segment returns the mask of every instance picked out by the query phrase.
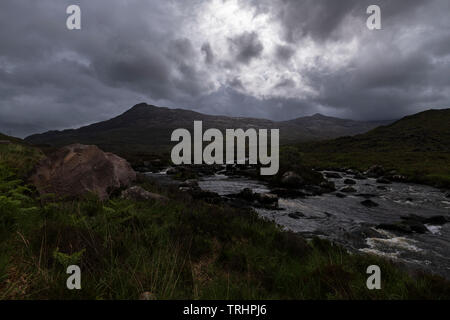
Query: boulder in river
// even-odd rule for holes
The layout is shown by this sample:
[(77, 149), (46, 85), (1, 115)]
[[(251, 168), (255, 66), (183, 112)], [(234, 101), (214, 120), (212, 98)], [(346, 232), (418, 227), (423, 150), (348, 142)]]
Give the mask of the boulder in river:
[(278, 195), (271, 193), (255, 193), (249, 188), (244, 188), (240, 193), (236, 194), (229, 195), (228, 197), (237, 199), (242, 200), (246, 202), (250, 205), (257, 207), (260, 207), (268, 209), (278, 209)]
[(373, 201), (368, 199), (369, 200), (365, 200), (361, 202), (362, 205), (366, 207), (371, 208), (378, 207), (379, 205)]
[(389, 180), (396, 182), (398, 182), (403, 183), (408, 182), (408, 178), (406, 176), (400, 175), (391, 175), (393, 176), (389, 176)]
[(186, 180), (179, 185), (180, 188), (194, 188), (199, 187), (198, 180), (194, 179), (188, 179), (190, 180)]
[(327, 193), (336, 191), (336, 187), (334, 182), (332, 181), (324, 181), (320, 183), (319, 186), (322, 190), (320, 191), (323, 193)]
[(378, 195), (367, 193), (360, 193), (356, 195), (356, 196), (368, 199), (376, 197)]
[(425, 219), (425, 223), (433, 225), (443, 225), (450, 222), (450, 218), (449, 217), (441, 216), (435, 216)]
[(340, 173), (335, 172), (324, 172), (325, 177), (328, 178), (335, 179), (339, 179), (343, 177), (339, 174)]
[(414, 233), (420, 233), (422, 234), (427, 232), (428, 230), (425, 225), (418, 221), (412, 220), (406, 220), (404, 221), (391, 224), (381, 224), (377, 226), (377, 228), (386, 230), (391, 231), (409, 234)]
[(283, 198), (305, 198), (306, 196), (306, 194), (302, 191), (294, 189), (280, 188), (274, 188), (276, 189), (272, 189), (270, 193), (275, 194), (280, 197)]
[(355, 188), (351, 187), (344, 187), (346, 188), (342, 188), (340, 191), (340, 192), (349, 193), (353, 193), (357, 191)]
[(373, 178), (378, 178), (384, 175), (385, 173), (385, 169), (380, 165), (375, 165), (371, 167), (365, 172), (366, 177), (367, 176)]
[(401, 223), (397, 223), (389, 224), (383, 223), (385, 224), (380, 224), (375, 228), (379, 229), (383, 229), (384, 230), (397, 232), (409, 234), (413, 233), (413, 232), (410, 227)]
[(299, 175), (294, 172), (290, 171), (289, 171), (285, 173), (284, 173), (281, 179), (281, 182), (284, 186), (292, 188), (298, 188), (303, 186), (304, 184), (304, 179)]
[(268, 209), (274, 209), (278, 208), (278, 200), (279, 200), (277, 195), (268, 193), (263, 193), (261, 194), (257, 194), (257, 200), (260, 206), (261, 206)]
[(124, 159), (112, 153), (105, 153), (96, 146), (90, 145), (73, 144), (62, 148), (50, 155), (39, 164), (31, 180), (41, 195), (48, 194), (53, 194), (60, 198), (79, 198), (89, 193), (93, 193), (103, 200), (107, 199), (111, 193), (120, 188), (128, 187), (136, 178), (136, 173), (128, 162)]
[(357, 182), (351, 179), (345, 179), (344, 182), (344, 184), (349, 185), (355, 185), (356, 183)]
[(353, 177), (354, 179), (359, 180), (364, 180), (368, 178), (364, 175), (358, 172), (359, 173), (356, 173)]
[(300, 219), (306, 216), (303, 213), (299, 212), (294, 212), (296, 213), (292, 213), (288, 214), (288, 218), (289, 217), (296, 220)]
[(378, 178), (376, 182), (380, 184), (391, 184), (391, 181), (385, 177), (380, 177), (382, 178)]

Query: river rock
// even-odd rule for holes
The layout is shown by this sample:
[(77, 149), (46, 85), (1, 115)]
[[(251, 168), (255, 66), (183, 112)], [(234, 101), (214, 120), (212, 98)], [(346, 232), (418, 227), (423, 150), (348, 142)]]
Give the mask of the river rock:
[(393, 175), (389, 177), (389, 180), (396, 182), (400, 182), (403, 183), (408, 182), (408, 178), (406, 176), (400, 175)]
[(338, 192), (334, 195), (336, 195), (336, 197), (341, 198), (346, 198), (347, 196), (345, 194)]
[(284, 186), (292, 188), (298, 188), (303, 186), (304, 184), (304, 179), (299, 175), (294, 172), (290, 171), (289, 171), (285, 173), (284, 173), (281, 179), (281, 182)]
[(270, 193), (275, 194), (279, 197), (284, 198), (288, 198), (292, 199), (293, 198), (305, 198), (306, 196), (306, 194), (300, 190), (283, 188), (274, 188), (276, 189), (272, 189)]
[(369, 200), (365, 200), (361, 202), (362, 205), (366, 207), (371, 208), (378, 207), (379, 205), (373, 201), (368, 199)]
[(324, 181), (320, 183), (319, 186), (322, 190), (320, 191), (323, 193), (328, 193), (336, 191), (335, 183), (332, 181)]
[(402, 224), (408, 227), (414, 232), (423, 234), (424, 233), (428, 232), (428, 230), (424, 224), (419, 221), (411, 220), (406, 220), (402, 222)]
[(377, 183), (382, 184), (391, 184), (392, 182), (388, 179), (385, 177), (381, 177), (380, 179), (379, 177), (376, 181)]
[(186, 180), (179, 185), (180, 188), (195, 188), (199, 186), (198, 181), (199, 180), (193, 179), (188, 179), (190, 180)]
[(380, 165), (375, 165), (371, 167), (364, 173), (364, 174), (369, 177), (374, 178), (378, 178), (384, 175), (385, 173), (385, 172), (384, 168)]
[(169, 199), (161, 195), (149, 192), (139, 186), (133, 186), (123, 191), (121, 195), (121, 198), (131, 200), (147, 200), (164, 201), (168, 201)]
[(242, 200), (253, 206), (258, 207), (269, 209), (278, 209), (278, 195), (271, 193), (255, 193), (250, 189), (245, 187), (240, 193), (236, 194), (229, 195), (228, 197)]
[(401, 223), (395, 223), (393, 224), (380, 224), (375, 228), (379, 229), (383, 229), (384, 230), (397, 232), (410, 234), (413, 233), (413, 232), (410, 227), (407, 226)]
[(353, 193), (357, 191), (355, 188), (351, 187), (347, 187), (340, 189), (340, 192), (349, 193)]
[(351, 179), (345, 179), (344, 182), (344, 184), (349, 185), (355, 185), (356, 183), (357, 182)]
[(171, 167), (167, 169), (166, 174), (169, 175), (174, 175), (178, 173), (178, 169), (173, 167)]
[(293, 219), (298, 220), (306, 216), (303, 213), (299, 212), (294, 212), (296, 213), (292, 213), (288, 214), (288, 218), (289, 217)]
[(450, 218), (449, 217), (441, 216), (432, 216), (434, 217), (427, 218), (425, 221), (425, 223), (433, 225), (443, 225), (449, 222), (450, 222)]
[(356, 195), (356, 196), (368, 199), (376, 197), (378, 195), (367, 193), (360, 193)]
[(343, 177), (338, 173), (334, 172), (325, 172), (324, 174), (326, 178), (339, 179)]
[(258, 202), (258, 206), (268, 209), (277, 209), (278, 207), (278, 200), (279, 200), (277, 195), (268, 193), (264, 193), (260, 194), (257, 194), (256, 198)]
[(130, 186), (132, 182), (136, 180), (136, 173), (128, 162), (124, 159), (112, 153), (105, 153), (96, 146), (90, 145), (73, 144), (62, 148), (50, 155), (37, 166), (35, 174), (31, 178), (32, 183), (34, 184), (41, 195), (48, 194), (54, 194), (60, 198), (78, 198), (90, 193), (94, 193), (102, 200), (107, 199), (114, 190)]
[(377, 227), (385, 230), (395, 231), (409, 234), (414, 233), (418, 233), (422, 234), (428, 232), (428, 230), (424, 223), (426, 220), (426, 218), (415, 215), (410, 215), (405, 217), (401, 217), (403, 221), (391, 224), (382, 224)]
[(364, 180), (368, 178), (364, 175), (360, 173), (358, 173), (354, 175), (353, 178), (357, 180)]

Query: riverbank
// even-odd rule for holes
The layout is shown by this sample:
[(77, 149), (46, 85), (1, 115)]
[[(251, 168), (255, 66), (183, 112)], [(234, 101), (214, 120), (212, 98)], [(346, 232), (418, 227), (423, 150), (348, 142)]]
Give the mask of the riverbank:
[[(450, 295), (450, 284), (442, 278), (423, 273), (409, 273), (391, 262), (369, 254), (350, 254), (342, 247), (317, 238), (308, 241), (299, 235), (282, 231), (275, 223), (261, 219), (254, 211), (194, 199), (177, 187), (163, 186), (140, 179), (139, 185), (147, 190), (161, 195), (171, 200), (127, 200), (116, 196), (104, 202), (92, 196), (83, 200), (63, 201), (39, 198), (33, 188), (26, 183), (27, 171), (41, 157), (40, 153), (23, 146), (1, 146), (0, 171), (2, 195), (0, 199), (0, 299), (137, 299), (146, 292), (144, 296), (159, 299), (424, 299), (448, 299)], [(66, 267), (68, 263), (80, 264), (82, 272), (82, 291), (69, 291), (66, 287)], [(366, 286), (366, 267), (374, 264), (380, 266), (382, 271), (382, 290), (369, 291)], [(16, 163), (25, 163), (29, 165), (17, 168)]]

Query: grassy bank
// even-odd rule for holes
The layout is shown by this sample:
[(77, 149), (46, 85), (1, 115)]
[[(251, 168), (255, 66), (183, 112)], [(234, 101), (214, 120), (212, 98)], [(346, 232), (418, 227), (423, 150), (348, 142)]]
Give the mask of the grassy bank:
[(450, 189), (450, 153), (434, 152), (367, 152), (313, 152), (300, 146), (298, 149), (299, 156), (298, 161), (306, 166), (320, 170), (349, 168), (358, 170), (364, 172), (374, 165), (382, 165), (387, 172), (391, 171), (395, 171), (397, 175), (405, 176), (409, 182), (429, 185), (441, 188)]
[[(450, 285), (441, 278), (423, 274), (409, 275), (390, 262), (369, 255), (352, 255), (339, 247), (318, 239), (308, 242), (296, 235), (281, 231), (275, 224), (259, 219), (255, 213), (196, 202), (185, 195), (144, 182), (143, 187), (170, 197), (171, 201), (165, 203), (148, 201), (138, 202), (118, 199), (102, 202), (92, 196), (82, 201), (54, 202), (38, 198), (32, 188), (26, 185), (25, 178), (33, 163), (42, 155), (36, 150), (14, 145), (0, 146), (0, 299), (137, 299), (142, 292), (149, 291), (158, 299), (387, 299), (450, 298)], [(69, 291), (66, 287), (66, 268), (67, 264), (80, 264), (82, 271), (82, 291)], [(382, 291), (369, 291), (366, 287), (366, 268), (374, 263), (382, 268)], [(17, 171), (16, 164), (20, 161), (23, 166)]]

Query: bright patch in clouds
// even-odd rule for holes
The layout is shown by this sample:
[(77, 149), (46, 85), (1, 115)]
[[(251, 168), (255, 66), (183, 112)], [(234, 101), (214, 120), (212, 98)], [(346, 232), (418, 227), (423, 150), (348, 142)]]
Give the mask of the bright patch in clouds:
[[(215, 89), (232, 84), (235, 89), (245, 94), (264, 99), (276, 97), (305, 99), (316, 96), (320, 93), (308, 84), (302, 73), (318, 67), (318, 61), (322, 64), (321, 68), (331, 72), (346, 65), (357, 51), (358, 44), (355, 39), (348, 42), (331, 43), (327, 45), (326, 50), (311, 39), (305, 38), (303, 42), (294, 46), (288, 44), (281, 37), (282, 33), (282, 25), (271, 15), (270, 11), (261, 12), (250, 6), (243, 6), (239, 0), (214, 0), (203, 3), (197, 11), (196, 18), (191, 20), (184, 36), (192, 41), (194, 47), (199, 48), (205, 43), (209, 44), (215, 59), (214, 64), (209, 66), (211, 81), (215, 84)], [(255, 35), (253, 41), (258, 43), (262, 46), (261, 53), (246, 63), (236, 63), (233, 58), (233, 41), (245, 34), (249, 37)], [(281, 47), (285, 48), (291, 52), (286, 60), (280, 61), (277, 57), (277, 51)]]

